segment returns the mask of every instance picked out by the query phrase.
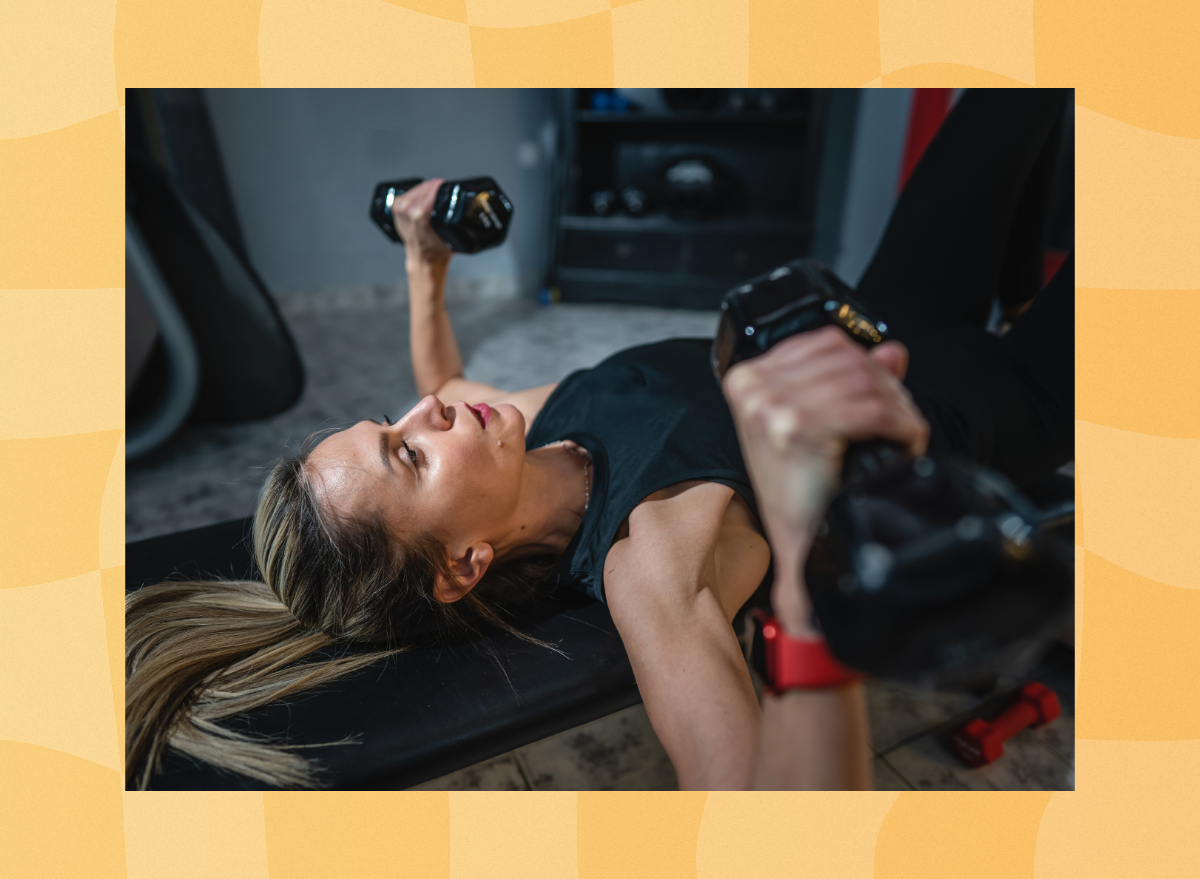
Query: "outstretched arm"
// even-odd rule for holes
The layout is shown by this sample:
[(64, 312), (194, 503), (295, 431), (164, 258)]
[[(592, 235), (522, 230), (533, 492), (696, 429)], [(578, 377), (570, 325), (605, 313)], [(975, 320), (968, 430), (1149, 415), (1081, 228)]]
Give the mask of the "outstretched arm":
[(392, 210), (397, 229), (405, 244), (410, 312), (410, 351), (417, 390), (422, 397), (432, 394), (449, 401), (463, 400), (469, 403), (510, 403), (522, 411), (528, 428), (555, 385), (553, 384), (509, 394), (488, 384), (466, 380), (463, 376), (463, 363), (445, 304), (445, 283), (452, 253), (430, 225), (429, 220), (437, 190), (443, 181), (435, 178), (424, 182), (405, 193), (394, 202)]
[(396, 228), (404, 241), (410, 310), (410, 350), (417, 390), (421, 396), (435, 394), (453, 379), (461, 379), (463, 367), (461, 357), (445, 305), (445, 282), (452, 253), (430, 226), (429, 218), (438, 188), (443, 180), (433, 179), (423, 182), (396, 199), (392, 208)]

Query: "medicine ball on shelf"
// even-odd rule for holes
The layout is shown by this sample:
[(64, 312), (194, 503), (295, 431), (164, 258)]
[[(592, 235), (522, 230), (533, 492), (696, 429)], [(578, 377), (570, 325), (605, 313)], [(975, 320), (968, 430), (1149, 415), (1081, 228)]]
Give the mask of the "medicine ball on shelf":
[(677, 159), (668, 164), (663, 173), (666, 204), (670, 213), (681, 218), (698, 218), (711, 215), (720, 208), (730, 184), (728, 175), (712, 158), (696, 156)]

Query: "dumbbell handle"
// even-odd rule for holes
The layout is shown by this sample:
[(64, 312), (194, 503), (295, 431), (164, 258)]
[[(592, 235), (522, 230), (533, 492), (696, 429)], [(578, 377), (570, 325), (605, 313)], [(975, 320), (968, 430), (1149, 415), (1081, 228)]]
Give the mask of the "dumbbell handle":
[(843, 485), (847, 487), (857, 485), (902, 461), (910, 459), (907, 453), (899, 444), (884, 440), (872, 440), (850, 444), (846, 450), (843, 463), (842, 476)]

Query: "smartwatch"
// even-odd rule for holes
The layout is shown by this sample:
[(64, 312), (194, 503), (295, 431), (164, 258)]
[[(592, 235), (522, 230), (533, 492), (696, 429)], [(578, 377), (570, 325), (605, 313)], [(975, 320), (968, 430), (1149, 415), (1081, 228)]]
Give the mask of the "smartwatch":
[(774, 695), (790, 689), (826, 689), (845, 686), (859, 681), (865, 676), (840, 664), (832, 654), (824, 637), (812, 639), (790, 636), (773, 616), (760, 608), (750, 612), (754, 627), (749, 663), (764, 681), (764, 691)]

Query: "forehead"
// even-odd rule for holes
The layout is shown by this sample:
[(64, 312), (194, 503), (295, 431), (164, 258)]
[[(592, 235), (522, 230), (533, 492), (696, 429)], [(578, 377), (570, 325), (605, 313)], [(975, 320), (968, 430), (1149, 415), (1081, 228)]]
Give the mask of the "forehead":
[(315, 447), (309, 457), (307, 464), (318, 490), (339, 514), (348, 514), (356, 511), (359, 505), (350, 501), (370, 501), (387, 480), (383, 478), (389, 474), (380, 461), (378, 437), (381, 432), (377, 425), (365, 420), (345, 430), (330, 435)]
[(371, 471), (372, 457), (376, 469), (381, 467), (378, 454), (380, 429), (378, 425), (370, 421), (361, 421), (346, 429), (331, 434), (314, 447), (308, 459), (322, 469), (330, 467), (351, 467)]

